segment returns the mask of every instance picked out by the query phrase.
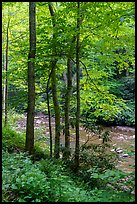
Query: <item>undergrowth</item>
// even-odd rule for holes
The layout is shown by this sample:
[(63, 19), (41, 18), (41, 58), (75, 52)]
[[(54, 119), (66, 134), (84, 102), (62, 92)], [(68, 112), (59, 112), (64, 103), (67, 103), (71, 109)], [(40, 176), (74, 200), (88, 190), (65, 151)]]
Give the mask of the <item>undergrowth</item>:
[[(24, 151), (25, 141), (25, 133), (19, 133), (7, 126), (2, 129), (3, 136), (2, 143), (2, 202), (114, 202), (127, 202), (134, 201), (134, 195), (130, 194), (134, 185), (134, 175), (123, 174), (122, 172), (116, 171), (113, 167), (113, 160), (111, 156), (107, 156), (104, 148), (100, 147), (96, 147), (84, 148), (80, 154), (80, 170), (78, 174), (72, 171), (73, 167), (73, 160), (69, 160), (68, 164), (60, 159), (58, 160), (49, 157), (49, 149), (46, 144), (36, 141), (34, 151), (32, 156), (30, 156)], [(119, 180), (124, 185), (128, 185), (131, 187), (126, 191), (116, 187), (120, 184)], [(124, 179), (128, 176), (128, 180)]]
[(114, 191), (113, 189), (108, 191), (106, 190), (96, 188), (90, 191), (79, 184), (74, 182), (70, 177), (70, 176), (65, 173), (64, 168), (66, 168), (62, 165), (62, 161), (56, 161), (48, 159), (42, 160), (33, 164), (30, 156), (25, 153), (19, 152), (21, 153), (14, 153), (10, 154), (7, 152), (3, 151), (2, 160), (3, 164), (2, 171), (2, 175), (3, 183), (2, 188), (3, 198), (3, 202), (9, 202), (7, 201), (16, 202), (97, 202), (102, 201), (100, 202), (107, 201), (133, 201), (133, 197), (129, 193)]

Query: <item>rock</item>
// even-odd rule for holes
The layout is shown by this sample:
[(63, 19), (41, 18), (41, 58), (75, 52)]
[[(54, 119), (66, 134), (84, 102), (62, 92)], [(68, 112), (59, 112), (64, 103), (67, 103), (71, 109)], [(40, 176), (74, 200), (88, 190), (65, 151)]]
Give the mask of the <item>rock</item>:
[(111, 146), (116, 146), (118, 144), (114, 144)]
[(114, 152), (115, 152), (115, 149), (112, 149), (109, 151)]
[(135, 193), (134, 189), (131, 193), (131, 194), (135, 194)]
[(40, 124), (41, 122), (41, 120), (37, 120), (36, 123), (36, 124)]
[(123, 152), (123, 151), (120, 147), (116, 149), (115, 147), (115, 151), (119, 154)]
[(120, 148), (119, 146), (116, 150), (117, 151), (122, 149)]
[(123, 138), (125, 137), (121, 136), (119, 137), (118, 138), (118, 139), (123, 140), (125, 139)]
[(80, 126), (79, 130), (83, 130), (82, 126), (81, 128)]
[(116, 152), (120, 154), (121, 153), (124, 151), (121, 149), (117, 151)]
[(49, 135), (49, 132), (46, 132), (46, 135)]
[(125, 153), (125, 154), (122, 155), (122, 157), (128, 157), (129, 155)]
[(125, 191), (128, 191), (129, 190), (128, 186), (121, 186), (121, 189)]
[[(133, 135), (133, 136), (128, 137), (128, 139), (135, 139), (135, 136)], [(134, 136), (134, 137), (133, 137)]]

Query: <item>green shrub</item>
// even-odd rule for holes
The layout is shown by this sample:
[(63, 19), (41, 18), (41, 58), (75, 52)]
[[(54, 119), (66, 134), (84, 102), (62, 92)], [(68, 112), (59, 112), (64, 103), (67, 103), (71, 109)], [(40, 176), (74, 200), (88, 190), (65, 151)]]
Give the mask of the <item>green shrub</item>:
[(13, 152), (16, 148), (17, 152), (19, 147), (19, 149), (24, 149), (25, 143), (25, 134), (23, 133), (18, 133), (14, 130), (12, 129), (8, 126), (4, 127), (2, 129), (2, 146), (3, 150), (6, 150), (6, 148), (9, 152)]
[(49, 158), (50, 153), (48, 145), (47, 147), (45, 144), (43, 149), (41, 146), (41, 142), (35, 142), (34, 147), (33, 153), (32, 157), (34, 161), (38, 161), (42, 159), (43, 158), (44, 159)]
[(63, 162), (61, 161), (57, 161), (53, 159), (51, 160), (41, 160), (40, 163), (40, 169), (45, 172), (49, 179), (50, 183), (50, 201), (53, 202), (82, 202), (92, 200), (90, 197), (88, 197), (86, 190), (82, 189), (82, 188), (77, 186), (75, 182), (70, 178), (70, 175), (67, 175), (67, 170), (64, 165), (63, 167)]
[(135, 177), (134, 173), (126, 173), (116, 169), (112, 170), (107, 170), (102, 173), (94, 172), (93, 173), (93, 169), (89, 169), (88, 171), (90, 175), (90, 178), (100, 180), (100, 182), (102, 182), (106, 185), (108, 184), (116, 190), (119, 190), (128, 191), (130, 194), (133, 190), (134, 192), (135, 186)]
[(109, 151), (109, 144), (105, 143), (107, 144), (94, 144), (86, 145), (82, 146), (80, 153), (80, 175), (84, 180), (85, 182), (89, 184), (89, 185), (92, 189), (96, 187), (101, 187), (105, 185), (100, 179), (96, 179), (92, 177), (90, 177), (89, 170), (90, 169), (92, 169), (92, 173), (96, 173), (99, 174), (109, 169), (111, 170), (116, 167), (115, 166), (117, 161), (117, 157), (116, 154)]
[[(10, 154), (4, 151), (2, 153), (3, 162), (2, 171), (2, 178), (3, 182), (2, 189), (2, 201), (5, 202), (89, 202), (124, 201), (134, 201), (134, 196), (132, 196), (128, 193), (124, 194), (121, 192), (113, 191), (109, 189), (108, 190), (94, 189), (89, 191), (84, 184), (76, 183), (71, 179), (70, 175), (66, 175), (67, 169), (63, 166), (62, 161), (50, 160), (51, 159), (42, 160), (33, 164), (28, 154), (24, 153), (15, 154)], [(89, 175), (95, 178), (96, 176), (94, 172), (88, 171)], [(105, 175), (107, 178), (112, 177), (112, 173), (109, 173), (109, 175)], [(100, 179), (104, 179), (103, 174), (100, 174), (101, 178)]]
[(26, 153), (13, 154), (9, 154), (5, 151), (3, 154), (3, 160), (2, 175), (3, 183), (2, 187), (3, 191), (10, 191), (15, 192), (22, 200), (23, 198), (25, 202), (34, 202), (39, 200), (40, 202), (47, 201), (48, 201), (49, 186), (49, 182), (48, 182), (45, 174), (39, 169), (37, 165), (33, 164), (32, 163), (32, 162)]

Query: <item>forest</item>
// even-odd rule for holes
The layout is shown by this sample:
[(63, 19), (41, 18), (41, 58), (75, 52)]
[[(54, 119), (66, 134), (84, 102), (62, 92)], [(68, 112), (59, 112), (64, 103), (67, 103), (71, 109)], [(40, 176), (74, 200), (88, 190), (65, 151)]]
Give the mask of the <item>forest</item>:
[(135, 202), (135, 2), (2, 2), (2, 202)]

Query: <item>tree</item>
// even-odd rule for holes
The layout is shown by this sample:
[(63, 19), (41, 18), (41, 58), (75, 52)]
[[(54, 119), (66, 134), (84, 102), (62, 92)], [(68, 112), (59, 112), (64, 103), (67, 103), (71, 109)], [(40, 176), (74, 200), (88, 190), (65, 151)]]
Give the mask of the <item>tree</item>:
[[(26, 81), (27, 75), (27, 62), (28, 44), (28, 32), (29, 30), (27, 26), (29, 16), (27, 16), (28, 12), (28, 3), (26, 2), (3, 2), (2, 5), (2, 40), (3, 60), (6, 65), (6, 57), (5, 53), (6, 43), (6, 34), (8, 18), (10, 18), (10, 25), (8, 35), (9, 40), (8, 41), (8, 70), (7, 74), (8, 80), (8, 110), (12, 109), (13, 107), (16, 111), (20, 112), (27, 108), (27, 79)], [(4, 82), (6, 73), (3, 70), (3, 75), (2, 77), (3, 83), (2, 85), (4, 89)], [(9, 7), (9, 12), (8, 10)]]
[(53, 101), (54, 105), (55, 117), (55, 143), (54, 154), (55, 158), (59, 158), (60, 148), (60, 113), (58, 100), (57, 93), (56, 76), (56, 66), (57, 60), (56, 55), (57, 57), (56, 48), (57, 43), (56, 40), (56, 26), (55, 17), (55, 13), (53, 9), (52, 3), (50, 1), (48, 4), (50, 13), (52, 18), (53, 31), (53, 35), (52, 52), (53, 57), (51, 61), (51, 62), (50, 66), (51, 65), (52, 74), (51, 75), (52, 91)]
[(76, 137), (75, 154), (75, 170), (77, 171), (79, 167), (79, 131), (80, 115), (80, 60), (79, 62), (80, 58), (80, 2), (78, 2), (78, 6), (77, 23), (77, 33), (76, 50), (76, 73), (77, 89), (77, 104), (76, 121)]
[(34, 119), (35, 101), (35, 74), (34, 70), (35, 64), (36, 43), (36, 22), (35, 17), (36, 3), (34, 2), (29, 2), (29, 22), (30, 40), (29, 38), (30, 44), (30, 49), (28, 59), (28, 101), (27, 118), (26, 136), (26, 151), (28, 151), (30, 155), (31, 154), (33, 150), (34, 146)]
[[(70, 117), (69, 119), (70, 111), (70, 102), (72, 87), (72, 62), (74, 61), (73, 58), (74, 58), (73, 54), (73, 50), (74, 50), (77, 37), (77, 33), (74, 33), (74, 34), (71, 41), (69, 48), (69, 50), (67, 56), (68, 57), (67, 60), (67, 88), (65, 98), (65, 142), (66, 154), (66, 158), (69, 157), (70, 153), (70, 132), (69, 128), (70, 124)], [(84, 15), (83, 15), (82, 15), (79, 21), (79, 26), (81, 25), (84, 18)], [(84, 8), (83, 10), (83, 14), (84, 14)], [(76, 29), (77, 31), (77, 28)]]
[(49, 125), (50, 141), (50, 157), (52, 157), (52, 134), (51, 121), (50, 105), (49, 96), (49, 88), (50, 80), (52, 72), (52, 69), (49, 75), (49, 77), (47, 83), (47, 101), (48, 111)]
[(5, 67), (4, 65), (6, 75), (5, 78), (4, 90), (3, 95), (4, 93), (3, 98), (3, 106), (5, 117), (5, 125), (6, 127), (7, 123), (8, 118), (7, 120), (8, 106), (8, 74), (7, 76), (8, 68), (8, 54), (9, 40), (9, 30), (10, 18), (8, 19), (7, 28), (7, 33), (6, 46), (6, 50), (5, 57), (6, 55), (5, 59), (6, 57), (5, 62)]

